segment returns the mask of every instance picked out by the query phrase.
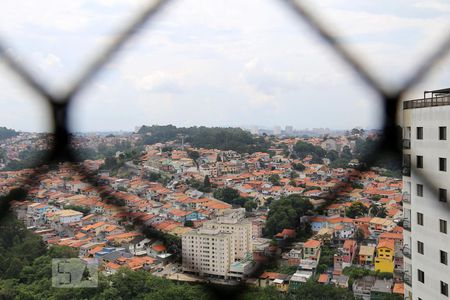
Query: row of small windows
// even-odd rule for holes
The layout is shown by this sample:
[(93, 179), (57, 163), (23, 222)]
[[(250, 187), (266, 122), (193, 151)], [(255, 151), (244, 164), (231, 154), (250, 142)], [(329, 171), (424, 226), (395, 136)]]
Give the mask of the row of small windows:
[[(439, 229), (441, 233), (447, 234), (447, 221), (442, 219), (439, 219)], [(417, 212), (417, 224), (423, 226), (424, 224), (424, 217), (423, 213)]]
[[(443, 295), (448, 297), (448, 285), (446, 282), (440, 281), (440, 293)], [(418, 281), (422, 283), (425, 283), (425, 274), (422, 270), (418, 269), (418, 274), (417, 272), (418, 277)]]
[[(438, 128), (438, 132), (439, 140), (447, 140), (447, 127), (445, 126), (441, 126)], [(423, 127), (416, 127), (416, 138), (419, 140), (423, 140)]]
[[(438, 163), (439, 161), (439, 171), (443, 171), (446, 172), (447, 170), (447, 158), (439, 158)], [(416, 168), (418, 168), (422, 169), (424, 165), (423, 162), (423, 156), (419, 155), (417, 155), (416, 158)]]
[[(440, 202), (447, 202), (447, 189), (439, 188), (438, 191), (438, 198)], [(416, 195), (419, 197), (423, 197), (424, 193), (424, 188), (422, 184), (417, 184), (416, 187), (416, 191), (417, 191)]]

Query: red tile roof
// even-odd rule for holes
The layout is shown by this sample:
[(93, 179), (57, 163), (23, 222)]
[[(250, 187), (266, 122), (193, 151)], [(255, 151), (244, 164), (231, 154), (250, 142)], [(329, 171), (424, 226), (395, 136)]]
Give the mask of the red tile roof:
[(319, 277), (318, 282), (321, 283), (327, 283), (328, 281), (328, 274), (324, 273), (325, 274), (321, 274)]
[(308, 241), (304, 243), (304, 247), (307, 248), (315, 248), (320, 247), (321, 243), (320, 241), (314, 240), (308, 240)]

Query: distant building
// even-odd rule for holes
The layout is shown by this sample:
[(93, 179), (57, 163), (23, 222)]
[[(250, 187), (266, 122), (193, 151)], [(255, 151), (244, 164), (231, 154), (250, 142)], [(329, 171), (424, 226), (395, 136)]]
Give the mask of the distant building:
[(273, 134), (276, 135), (281, 135), (281, 127), (279, 126), (275, 126), (273, 130)]
[(292, 135), (293, 133), (293, 126), (286, 126), (285, 129), (285, 134), (288, 135)]

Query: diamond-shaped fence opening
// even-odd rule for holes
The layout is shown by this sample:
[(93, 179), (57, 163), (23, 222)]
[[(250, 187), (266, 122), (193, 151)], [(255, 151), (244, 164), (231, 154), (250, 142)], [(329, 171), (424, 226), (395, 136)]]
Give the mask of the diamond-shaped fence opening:
[[(0, 41), (0, 54), (6, 64), (33, 90), (41, 97), (45, 99), (51, 108), (54, 125), (52, 144), (48, 155), (34, 171), (23, 171), (16, 184), (26, 191), (38, 185), (43, 176), (48, 172), (52, 172), (52, 166), (58, 163), (64, 163), (65, 167), (73, 169), (79, 174), (79, 178), (95, 187), (102, 200), (116, 206), (146, 234), (155, 234), (154, 230), (144, 225), (142, 221), (127, 210), (125, 193), (119, 193), (101, 183), (93, 174), (87, 166), (77, 163), (77, 159), (71, 144), (72, 139), (68, 126), (68, 114), (73, 98), (81, 92), (107, 63), (112, 60), (120, 49), (147, 23), (167, 4), (168, 0), (159, 0), (148, 5), (128, 24), (123, 29), (109, 45), (99, 53), (78, 79), (74, 81), (66, 93), (56, 94), (46, 89), (38, 79), (31, 75), (26, 65), (19, 63), (7, 50), (7, 46)], [(323, 19), (319, 18), (306, 6), (301, 1), (287, 0), (282, 2), (298, 17), (299, 21), (305, 22), (358, 76), (362, 81), (382, 99), (384, 116), (382, 139), (379, 144), (363, 162), (364, 167), (370, 167), (378, 159), (386, 155), (394, 155), (399, 158), (402, 152), (401, 133), (397, 129), (397, 115), (401, 105), (402, 97), (412, 88), (422, 81), (449, 51), (450, 45), (450, 31), (443, 34), (441, 43), (429, 57), (425, 57), (418, 65), (415, 72), (397, 89), (387, 89), (367, 67), (364, 61), (352, 54), (347, 46), (338, 39), (333, 31)], [(210, 290), (216, 298), (238, 297), (239, 293), (243, 291), (243, 286), (233, 289), (223, 289), (212, 285)], [(0, 205), (0, 217), (4, 216), (9, 208), (9, 200), (23, 200), (26, 194), (19, 190), (12, 190)], [(340, 184), (332, 188), (329, 194), (330, 200), (344, 187)], [(438, 191), (433, 182), (422, 176), (422, 181), (433, 191)], [(417, 170), (415, 164), (410, 163), (410, 172), (421, 175)], [(350, 178), (346, 184), (352, 184)], [(178, 251), (181, 249), (172, 249)]]

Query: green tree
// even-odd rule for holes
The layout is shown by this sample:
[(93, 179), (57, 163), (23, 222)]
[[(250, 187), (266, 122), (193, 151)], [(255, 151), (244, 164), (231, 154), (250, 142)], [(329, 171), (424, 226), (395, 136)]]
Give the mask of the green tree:
[(76, 249), (66, 246), (50, 246), (48, 250), (48, 255), (52, 258), (74, 258), (78, 257), (78, 252)]
[(207, 174), (204, 178), (204, 180), (203, 184), (205, 188), (210, 188), (211, 186), (211, 184), (210, 179), (208, 175)]
[(252, 210), (257, 208), (257, 204), (256, 201), (252, 200), (249, 200), (245, 202), (244, 207), (248, 213), (249, 212), (252, 211)]
[(224, 187), (226, 188), (220, 188), (215, 190), (213, 194), (215, 198), (231, 204), (233, 201), (234, 200), (240, 196), (238, 190), (228, 187)]
[(143, 140), (143, 144), (151, 144), (170, 141), (179, 140), (181, 136), (184, 136), (186, 142), (197, 148), (204, 148), (226, 150), (233, 150), (241, 153), (268, 152), (271, 142), (263, 137), (253, 136), (250, 132), (237, 128), (224, 128), (216, 127), (208, 128), (203, 126), (199, 127), (179, 128), (172, 125), (160, 126), (154, 125), (152, 126), (142, 126), (138, 133), (142, 135)]
[(15, 130), (6, 128), (7, 127), (0, 127), (0, 140), (1, 140), (17, 136), (19, 134)]
[(198, 160), (200, 157), (200, 155), (198, 151), (194, 151), (190, 150), (188, 152), (188, 156), (193, 160), (197, 168), (198, 169), (199, 169), (199, 165)]
[(282, 300), (287, 299), (289, 298), (285, 295), (281, 293), (273, 286), (267, 286), (269, 287), (259, 288), (250, 288), (241, 295), (240, 295), (238, 299), (243, 300), (252, 300), (256, 299), (261, 300)]
[(299, 163), (293, 163), (292, 166), (294, 170), (299, 171), (301, 172), (305, 170), (305, 166), (303, 164)]
[(11, 278), (17, 278), (24, 266), (30, 263), (36, 258), (45, 253), (46, 249), (45, 245), (41, 238), (26, 230), (26, 228), (21, 221), (11, 214), (1, 217), (0, 224), (0, 279)]
[(270, 208), (264, 232), (268, 236), (270, 237), (283, 230), (284, 229), (297, 229), (298, 231), (302, 231), (300, 224), (300, 218), (313, 209), (312, 205), (308, 199), (297, 194), (293, 194), (286, 197), (282, 197), (277, 201), (271, 201)]
[(268, 181), (272, 183), (272, 184), (276, 186), (280, 186), (281, 185), (280, 180), (280, 176), (277, 174), (273, 174), (269, 176)]
[(360, 228), (357, 228), (356, 232), (355, 230), (354, 238), (357, 242), (358, 243), (362, 243), (360, 242), (364, 241), (365, 237), (364, 231)]
[(339, 154), (338, 152), (334, 150), (331, 150), (327, 152), (326, 156), (330, 161), (334, 161), (339, 158)]
[(384, 218), (387, 216), (387, 212), (385, 207), (381, 205), (376, 204), (372, 204), (370, 207), (369, 212), (370, 210), (370, 215), (373, 217), (377, 217)]
[(323, 285), (313, 281), (309, 281), (292, 290), (292, 294), (295, 299), (307, 300), (328, 299), (350, 300), (354, 300), (353, 294), (349, 289), (338, 288), (331, 285)]
[(194, 225), (193, 221), (189, 220), (186, 220), (184, 224), (185, 227), (191, 227), (191, 229)]
[(360, 202), (353, 202), (346, 210), (346, 216), (350, 218), (355, 218), (364, 216), (367, 214), (368, 210), (366, 206)]
[(198, 151), (190, 150), (188, 152), (189, 159), (190, 158), (195, 161), (197, 161), (200, 157), (200, 155)]
[(331, 246), (329, 243), (325, 243), (322, 247), (321, 249), (321, 253), (319, 263), (321, 265), (325, 265), (327, 268), (332, 267), (333, 267), (334, 261), (334, 256), (336, 253), (336, 249), (332, 247)]
[(48, 150), (40, 150), (29, 149), (22, 151), (19, 155), (19, 160), (13, 160), (9, 161), (7, 165), (4, 168), (4, 170), (11, 171), (25, 169), (29, 168), (33, 168), (44, 163), (45, 163), (46, 159), (48, 155)]
[(311, 155), (313, 159), (312, 160), (313, 163), (321, 163), (323, 158), (326, 156), (326, 151), (322, 148), (318, 146), (315, 146), (309, 143), (301, 141), (298, 141), (294, 146), (294, 150), (298, 157), (302, 159), (306, 157), (307, 155)]

